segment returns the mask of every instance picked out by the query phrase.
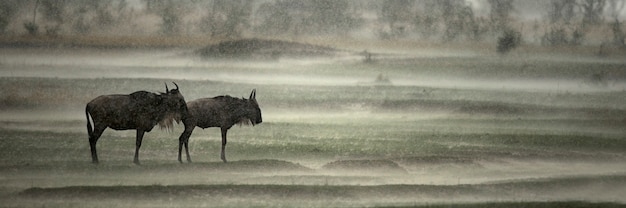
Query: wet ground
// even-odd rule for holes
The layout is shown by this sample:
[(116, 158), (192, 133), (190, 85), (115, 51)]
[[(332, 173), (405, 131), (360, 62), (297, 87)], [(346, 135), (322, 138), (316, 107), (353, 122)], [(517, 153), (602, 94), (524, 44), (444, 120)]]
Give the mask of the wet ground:
[[(5, 48), (0, 51), (0, 107), (0, 201), (6, 206), (29, 207), (177, 206), (185, 207), (224, 206), (402, 206), (452, 204), (459, 206), (489, 205), (512, 206), (534, 205), (541, 206), (582, 205), (616, 206), (625, 203), (623, 196), (626, 191), (626, 138), (625, 61), (585, 57), (527, 55), (520, 58), (506, 58), (475, 53), (441, 53), (437, 56), (424, 56), (422, 52), (412, 51), (378, 57), (374, 63), (364, 63), (362, 57), (351, 55), (329, 58), (260, 61), (208, 60), (196, 57), (185, 49), (142, 50), (138, 49), (55, 49)], [(194, 163), (179, 164), (177, 160), (178, 137), (183, 128), (179, 125), (171, 132), (156, 130), (146, 134), (140, 154), (142, 166), (132, 164), (135, 131), (115, 131), (108, 129), (98, 144), (101, 165), (91, 165), (83, 111), (85, 103), (101, 94), (129, 93), (140, 90), (164, 91), (163, 82), (177, 82), (186, 100), (227, 94), (238, 97), (246, 97), (255, 88), (265, 121), (259, 126), (232, 127), (227, 148), (228, 164), (219, 160), (220, 137), (218, 129), (197, 129), (191, 137), (190, 150)], [(376, 83), (375, 79), (380, 73), (388, 77), (390, 83)]]

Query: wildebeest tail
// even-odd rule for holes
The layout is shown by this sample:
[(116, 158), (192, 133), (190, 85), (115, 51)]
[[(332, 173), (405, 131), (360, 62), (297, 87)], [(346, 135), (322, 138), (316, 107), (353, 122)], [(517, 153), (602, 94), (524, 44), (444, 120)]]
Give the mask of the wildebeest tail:
[(88, 136), (91, 137), (93, 133), (93, 129), (90, 121), (90, 116), (89, 112), (90, 108), (89, 105), (87, 105), (85, 111), (87, 122), (87, 126)]

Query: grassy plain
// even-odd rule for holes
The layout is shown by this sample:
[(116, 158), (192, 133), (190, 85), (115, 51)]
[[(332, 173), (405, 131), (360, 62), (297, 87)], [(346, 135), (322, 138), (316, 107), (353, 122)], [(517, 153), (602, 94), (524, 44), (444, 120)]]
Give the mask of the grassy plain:
[[(290, 207), (363, 206), (552, 207), (623, 206), (626, 189), (626, 64), (623, 60), (574, 55), (518, 54), (517, 58), (462, 51), (422, 51), (415, 49), (377, 55), (373, 63), (365, 63), (357, 56), (305, 60), (284, 58), (277, 61), (224, 61), (200, 59), (185, 49), (129, 49), (5, 48), (0, 50), (0, 184), (0, 203), (8, 207), (207, 207), (275, 206)], [(255, 127), (244, 126), (231, 128), (227, 150), (228, 164), (219, 161), (219, 129), (195, 129), (189, 147), (194, 164), (179, 164), (176, 159), (181, 125), (169, 132), (156, 129), (146, 135), (140, 152), (141, 166), (132, 164), (135, 132), (106, 130), (98, 145), (101, 165), (91, 165), (83, 105), (100, 94), (130, 93), (137, 90), (164, 91), (163, 82), (177, 82), (187, 100), (226, 94), (247, 97), (255, 87), (265, 122)], [(393, 84), (380, 84), (373, 82), (378, 74), (387, 75)], [(593, 79), (602, 76), (601, 83)]]

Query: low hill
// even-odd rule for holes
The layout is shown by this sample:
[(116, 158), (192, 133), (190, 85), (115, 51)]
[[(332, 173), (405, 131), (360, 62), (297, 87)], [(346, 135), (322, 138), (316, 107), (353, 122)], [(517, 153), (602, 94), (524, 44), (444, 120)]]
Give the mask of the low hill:
[(197, 53), (204, 58), (224, 58), (263, 59), (270, 60), (277, 59), (281, 57), (290, 57), (294, 58), (309, 57), (331, 57), (336, 55), (340, 51), (335, 48), (315, 45), (288, 41), (276, 40), (271, 40), (252, 38), (254, 39), (244, 39), (225, 41), (215, 44), (210, 45), (198, 50)]

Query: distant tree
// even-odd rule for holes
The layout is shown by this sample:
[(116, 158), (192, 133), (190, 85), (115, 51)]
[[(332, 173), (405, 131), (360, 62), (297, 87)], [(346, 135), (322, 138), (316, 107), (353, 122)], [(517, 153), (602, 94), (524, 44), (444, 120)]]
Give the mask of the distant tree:
[(57, 24), (62, 24), (64, 20), (65, 15), (64, 14), (66, 10), (66, 6), (67, 0), (40, 0), (40, 5), (39, 9), (42, 11), (42, 15), (49, 21), (51, 21)]
[(96, 26), (104, 28), (108, 28), (119, 23), (119, 19), (125, 15), (126, 13), (127, 2), (124, 0), (110, 0), (106, 1), (92, 1), (92, 7), (95, 12), (94, 22)]
[(517, 31), (510, 29), (506, 29), (498, 39), (497, 42), (497, 46), (496, 51), (501, 54), (505, 54), (507, 53), (518, 46), (521, 42), (521, 33)]
[(611, 23), (610, 24), (613, 36), (613, 41), (612, 41), (615, 46), (622, 47), (626, 46), (625, 42), (626, 36), (626, 35), (622, 29), (622, 24), (619, 20), (618, 18), (615, 18), (613, 22)]
[(18, 13), (24, 6), (24, 1), (20, 0), (3, 0), (1, 1), (0, 2), (0, 34), (1, 34), (5, 33), (8, 26), (14, 19)]
[(310, 34), (325, 34), (336, 33), (338, 34), (345, 33), (361, 25), (362, 20), (358, 12), (354, 9), (352, 1), (346, 0), (323, 0), (301, 1), (279, 0), (274, 2), (269, 2), (261, 5), (257, 11), (256, 16), (260, 19), (258, 24), (256, 30), (266, 34), (289, 34), (297, 36), (303, 33)]
[(413, 22), (417, 31), (422, 37), (428, 39), (438, 33), (439, 25), (436, 17), (430, 14), (425, 14), (422, 16), (417, 15), (416, 17), (415, 17)]
[(252, 0), (214, 0), (209, 9), (207, 14), (203, 19), (203, 27), (205, 32), (210, 32), (211, 36), (240, 37), (245, 29), (249, 27), (254, 3)]
[(551, 0), (550, 2), (547, 16), (550, 24), (561, 24), (568, 25), (573, 24), (574, 19), (576, 15), (576, 11), (577, 4), (576, 0)]
[(168, 1), (166, 5), (157, 13), (161, 15), (162, 23), (162, 32), (167, 35), (172, 35), (177, 33), (180, 32), (180, 28), (182, 11), (181, 10), (179, 5), (177, 5), (172, 1)]
[(240, 36), (244, 28), (247, 28), (250, 24), (250, 18), (252, 13), (253, 5), (253, 0), (245, 0), (233, 1), (231, 0), (230, 12), (227, 13), (227, 20), (225, 24), (225, 32), (230, 35)]
[(608, 75), (606, 72), (602, 71), (598, 72), (596, 72), (591, 74), (585, 81), (588, 85), (595, 87), (605, 88), (609, 86), (609, 82)]
[[(388, 38), (394, 38), (404, 36), (404, 33), (407, 31), (405, 27), (407, 23), (410, 23), (415, 17), (412, 10), (414, 5), (414, 1), (408, 0), (385, 0), (382, 4), (381, 10), (379, 11), (379, 15), (381, 22), (386, 23), (389, 30), (389, 32), (382, 33)], [(396, 25), (399, 23), (405, 23), (401, 25)]]
[[(594, 26), (599, 26), (604, 20), (605, 7), (612, 11), (621, 3), (623, 6), (623, 0), (609, 0), (608, 2), (610, 6), (607, 8), (607, 0), (551, 0), (547, 12), (547, 18), (550, 29), (546, 32), (542, 38), (542, 44), (545, 45), (555, 46), (562, 45), (580, 45), (585, 41), (587, 32)], [(615, 14), (620, 12), (610, 12)], [(619, 31), (615, 31), (619, 35)]]
[(465, 37), (470, 40), (480, 40), (484, 31), (481, 19), (475, 16), (470, 4), (464, 0), (435, 0), (433, 1), (427, 1), (425, 5), (426, 14), (426, 18), (423, 20), (429, 20), (427, 18), (434, 18), (440, 20), (439, 22), (433, 23), (442, 25), (443, 31), (439, 32), (443, 41), (453, 41), (458, 39), (461, 37)]
[(129, 20), (128, 17), (130, 13), (126, 0), (112, 0), (104, 1), (82, 0), (73, 0), (71, 5), (69, 6), (68, 13), (72, 13), (67, 21), (71, 21), (73, 22), (71, 26), (73, 31), (80, 34), (87, 34), (95, 31), (99, 32), (106, 31), (114, 27), (118, 27), (125, 22)]
[(415, 16), (413, 23), (415, 26), (415, 30), (424, 38), (429, 39), (434, 36), (441, 33), (439, 32), (441, 23), (440, 19), (441, 15), (441, 11), (437, 0), (425, 0), (416, 2), (419, 12)]
[(583, 29), (586, 29), (593, 25), (600, 24), (603, 20), (603, 12), (606, 4), (606, 0), (582, 0), (580, 4), (583, 14), (582, 25)]
[(352, 8), (351, 4), (352, 2), (348, 0), (311, 0), (306, 8), (308, 10), (303, 13), (306, 17), (304, 23), (310, 27), (305, 27), (307, 32), (316, 33), (345, 33), (361, 25), (361, 19), (359, 13)]
[(286, 34), (298, 34), (294, 31), (294, 26), (299, 19), (294, 15), (292, 8), (298, 8), (298, 4), (303, 4), (299, 1), (279, 0), (275, 2), (268, 2), (261, 4), (257, 10), (256, 15), (260, 22), (256, 27), (255, 30), (263, 34), (273, 35)]
[(39, 26), (36, 23), (37, 12), (40, 2), (40, 0), (36, 0), (34, 5), (33, 12), (33, 16), (32, 21), (24, 23), (24, 27), (30, 35), (37, 35)]
[(511, 14), (514, 10), (514, 5), (513, 7), (514, 0), (488, 0), (487, 2), (489, 3), (490, 9), (489, 17), (491, 22), (493, 31), (496, 32), (504, 31), (509, 29), (509, 25), (511, 21)]
[(76, 6), (77, 8), (74, 14), (77, 17), (72, 26), (73, 31), (80, 34), (85, 34), (89, 33), (92, 27), (92, 25), (89, 16), (89, 10), (86, 4), (82, 4), (84, 5), (78, 5)]
[(43, 17), (49, 24), (45, 27), (47, 35), (57, 35), (60, 31), (61, 26), (64, 24), (67, 16), (67, 6), (68, 0), (40, 0), (40, 6), (38, 7), (41, 12)]
[(580, 11), (580, 5), (577, 0), (551, 0), (547, 12), (547, 22), (550, 29), (546, 31), (541, 40), (542, 45), (551, 46), (574, 45), (581, 45), (585, 38), (585, 33), (579, 23), (581, 18)]
[(461, 0), (439, 0), (439, 8), (441, 12), (441, 15), (444, 25), (443, 41), (447, 41), (454, 40), (459, 34), (463, 26), (459, 20), (457, 16), (459, 9), (458, 8), (463, 6), (465, 2)]
[(382, 2), (382, 7), (380, 13), (380, 19), (388, 24), (392, 27), (395, 23), (403, 21), (408, 21), (413, 17), (412, 9), (414, 1), (408, 0), (386, 0)]
[(32, 22), (28, 22), (24, 23), (24, 28), (27, 30), (28, 34), (33, 35), (33, 36), (38, 34), (39, 28), (39, 27), (36, 23)]
[(153, 13), (161, 17), (162, 22), (161, 27), (161, 32), (165, 35), (172, 35), (177, 34), (181, 31), (182, 23), (182, 18), (189, 10), (190, 2), (181, 1), (173, 0), (143, 0), (146, 5), (146, 9), (148, 13)]
[(626, 45), (625, 43), (626, 35), (622, 29), (622, 24), (619, 20), (619, 16), (625, 5), (626, 1), (622, 0), (609, 0), (609, 6), (606, 8), (609, 8), (609, 13), (610, 17), (614, 20), (610, 25), (613, 36), (613, 44), (619, 47), (625, 47)]
[(488, 27), (487, 20), (481, 17), (476, 17), (472, 20), (472, 24), (469, 25), (469, 36), (470, 40), (477, 41), (482, 41), (485, 35), (488, 31)]
[(480, 40), (484, 31), (481, 24), (481, 19), (477, 19), (474, 14), (473, 10), (470, 5), (464, 4), (457, 7), (457, 14), (453, 24), (455, 28), (454, 32), (462, 34), (466, 36), (471, 40)]
[(574, 46), (582, 45), (583, 41), (584, 42), (586, 34), (582, 28), (575, 28), (571, 36), (570, 45), (576, 45)]
[(551, 28), (543, 35), (541, 40), (541, 44), (545, 46), (558, 46), (565, 45), (569, 44), (568, 35), (568, 34), (564, 28), (560, 27), (554, 27), (552, 28)]

